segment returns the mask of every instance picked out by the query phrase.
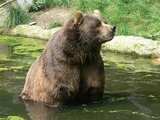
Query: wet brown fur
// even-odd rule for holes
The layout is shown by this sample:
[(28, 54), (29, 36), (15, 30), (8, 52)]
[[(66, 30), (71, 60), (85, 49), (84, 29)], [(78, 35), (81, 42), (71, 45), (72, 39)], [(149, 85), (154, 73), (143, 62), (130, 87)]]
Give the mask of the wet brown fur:
[[(65, 104), (72, 101), (77, 100), (84, 102), (89, 101), (93, 101), (102, 99), (104, 90), (104, 82), (105, 76), (103, 62), (100, 53), (101, 44), (103, 43), (103, 37), (106, 36), (105, 42), (111, 40), (114, 35), (112, 31), (109, 31), (109, 27), (103, 27), (104, 29), (99, 29), (102, 25), (102, 19), (94, 15), (84, 15), (78, 11), (74, 19), (69, 20), (67, 24), (60, 30), (55, 33), (53, 38), (47, 43), (46, 47), (40, 56), (36, 60), (28, 71), (26, 79), (24, 88), (21, 94), (21, 98), (25, 100), (31, 100), (44, 102), (48, 104), (54, 105), (58, 105)], [(99, 30), (104, 30), (108, 35), (100, 35), (105, 32)]]

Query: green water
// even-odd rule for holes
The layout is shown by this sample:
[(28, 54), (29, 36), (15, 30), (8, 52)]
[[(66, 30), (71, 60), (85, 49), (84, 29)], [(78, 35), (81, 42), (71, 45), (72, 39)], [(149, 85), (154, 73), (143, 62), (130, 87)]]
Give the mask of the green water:
[(0, 0), (0, 4), (4, 3), (6, 1), (4, 0)]
[(27, 103), (24, 103), (18, 99), (18, 95), (19, 95), (23, 88), (25, 77), (28, 70), (30, 66), (43, 49), (47, 41), (28, 38), (16, 37), (0, 36), (0, 120), (25, 120), (23, 119), (32, 120), (160, 120), (160, 86), (160, 66), (156, 66), (152, 64), (150, 59), (137, 58), (127, 55), (122, 55), (108, 52), (102, 53), (104, 57), (106, 74), (106, 82), (105, 95), (102, 101), (98, 102), (91, 103), (85, 104), (77, 104), (69, 106), (65, 106), (61, 108), (50, 108), (43, 105), (43, 104), (31, 102)]

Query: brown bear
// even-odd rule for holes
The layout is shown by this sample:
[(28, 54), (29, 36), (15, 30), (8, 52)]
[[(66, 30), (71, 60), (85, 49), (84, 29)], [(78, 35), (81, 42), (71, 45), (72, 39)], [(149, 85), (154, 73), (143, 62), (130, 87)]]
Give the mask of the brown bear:
[(36, 60), (30, 68), (27, 74), (25, 85), (20, 97), (25, 100), (30, 100), (44, 102), (51, 105), (56, 106), (62, 105), (76, 100), (84, 102), (91, 101), (96, 101), (102, 99), (104, 91), (104, 85), (105, 75), (103, 62), (100, 54), (101, 44), (111, 40), (114, 36), (116, 28), (115, 26), (108, 25), (100, 16), (97, 10), (92, 14), (83, 14), (80, 11), (76, 13), (75, 18), (71, 19), (58, 31), (54, 34), (53, 38), (49, 40), (44, 50), (40, 56)]

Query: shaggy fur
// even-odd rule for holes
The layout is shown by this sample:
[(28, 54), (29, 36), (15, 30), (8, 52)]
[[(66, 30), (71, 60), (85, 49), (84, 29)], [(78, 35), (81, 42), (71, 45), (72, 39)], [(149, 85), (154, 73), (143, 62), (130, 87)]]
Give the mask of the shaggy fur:
[(77, 12), (74, 19), (69, 20), (67, 24), (61, 29), (55, 33), (53, 38), (49, 41), (46, 47), (40, 56), (36, 60), (28, 71), (26, 79), (24, 88), (21, 94), (21, 98), (25, 100), (31, 100), (45, 102), (45, 103), (58, 106), (73, 101), (78, 100), (84, 102), (89, 101), (93, 101), (102, 99), (104, 90), (104, 82), (105, 76), (103, 62), (100, 53), (101, 44), (105, 42), (110, 41), (114, 36), (115, 31), (115, 27), (104, 23), (104, 20), (99, 16), (99, 12), (95, 14), (82, 14), (81, 12)]

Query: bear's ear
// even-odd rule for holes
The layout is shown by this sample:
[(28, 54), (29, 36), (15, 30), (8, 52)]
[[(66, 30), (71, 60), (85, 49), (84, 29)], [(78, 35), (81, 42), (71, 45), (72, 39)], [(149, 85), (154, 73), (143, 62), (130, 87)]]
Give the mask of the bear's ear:
[(80, 25), (83, 21), (83, 13), (80, 11), (78, 11), (75, 16), (74, 21), (75, 19), (75, 24), (78, 25)]
[(98, 10), (94, 10), (93, 14), (100, 16), (100, 11)]

